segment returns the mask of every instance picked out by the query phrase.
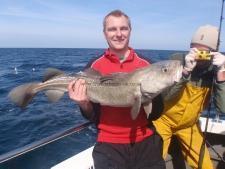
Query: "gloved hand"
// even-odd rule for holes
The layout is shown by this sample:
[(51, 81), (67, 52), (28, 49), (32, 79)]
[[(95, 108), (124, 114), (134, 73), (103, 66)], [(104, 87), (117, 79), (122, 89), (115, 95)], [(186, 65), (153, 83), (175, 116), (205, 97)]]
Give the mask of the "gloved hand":
[(195, 48), (191, 48), (189, 52), (185, 57), (185, 62), (184, 69), (189, 72), (193, 70), (197, 63), (195, 59), (196, 59), (197, 51), (199, 51)]
[(216, 66), (217, 66), (219, 72), (220, 71), (225, 71), (225, 56), (222, 54), (218, 52), (211, 52), (211, 53), (213, 56), (212, 64)]

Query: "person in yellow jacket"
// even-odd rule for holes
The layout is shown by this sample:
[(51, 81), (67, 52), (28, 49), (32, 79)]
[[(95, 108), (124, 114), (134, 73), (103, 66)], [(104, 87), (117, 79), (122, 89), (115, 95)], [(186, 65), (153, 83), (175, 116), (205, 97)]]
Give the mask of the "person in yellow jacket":
[[(163, 140), (163, 157), (166, 158), (171, 140), (171, 136), (175, 135), (179, 141), (184, 158), (192, 168), (198, 168), (198, 164), (201, 146), (203, 141), (203, 135), (199, 125), (199, 121), (198, 121), (200, 114), (207, 106), (211, 92), (213, 79), (215, 79), (213, 85), (216, 109), (220, 112), (225, 112), (225, 56), (217, 51), (218, 45), (218, 28), (210, 25), (200, 26), (194, 34), (191, 42), (189, 54), (183, 56), (184, 60), (183, 80), (180, 85), (176, 85), (170, 90), (173, 95), (167, 95), (164, 99), (164, 110), (162, 115), (156, 120), (153, 123), (157, 131), (161, 136)], [(202, 169), (212, 169), (213, 167), (206, 145), (203, 158)], [(176, 59), (178, 55), (182, 59), (182, 55), (176, 53)]]

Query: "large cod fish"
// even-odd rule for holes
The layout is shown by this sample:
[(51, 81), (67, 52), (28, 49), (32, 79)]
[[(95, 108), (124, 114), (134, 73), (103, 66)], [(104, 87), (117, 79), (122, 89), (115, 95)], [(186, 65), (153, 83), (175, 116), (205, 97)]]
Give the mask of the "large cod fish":
[(45, 91), (46, 95), (50, 101), (55, 102), (59, 100), (67, 90), (68, 84), (72, 81), (78, 79), (84, 79), (86, 83), (87, 87), (87, 94), (90, 101), (104, 105), (119, 107), (131, 107), (131, 116), (134, 120), (138, 115), (141, 105), (143, 104), (145, 111), (147, 115), (151, 112), (151, 100), (165, 89), (173, 85), (180, 80), (182, 72), (182, 66), (180, 61), (176, 60), (167, 60), (163, 61), (157, 62), (146, 67), (142, 68), (136, 70), (131, 73), (115, 73), (107, 76), (103, 76), (98, 72), (90, 68), (82, 72), (74, 74), (66, 74), (63, 72), (56, 69), (48, 69), (48, 70), (44, 78), (43, 82), (37, 82), (24, 84), (14, 88), (10, 92), (8, 96), (15, 103), (19, 106), (24, 108), (38, 92)]

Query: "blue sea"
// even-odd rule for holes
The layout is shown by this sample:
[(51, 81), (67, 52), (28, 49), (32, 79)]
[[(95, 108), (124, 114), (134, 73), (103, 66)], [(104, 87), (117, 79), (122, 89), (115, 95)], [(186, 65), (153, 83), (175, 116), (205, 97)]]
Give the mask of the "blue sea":
[[(103, 53), (105, 49), (84, 49), (62, 48), (0, 48), (0, 155), (22, 147), (68, 129), (72, 127), (78, 126), (83, 123), (87, 122), (80, 114), (78, 106), (68, 98), (67, 93), (58, 103), (49, 103), (47, 99), (43, 93), (39, 93), (25, 109), (21, 109), (12, 103), (7, 97), (8, 92), (14, 87), (32, 81), (41, 81), (45, 70), (50, 67), (57, 68), (68, 73), (81, 71), (83, 67), (87, 64), (89, 60)], [(79, 152), (94, 144), (96, 137), (96, 131), (95, 126), (90, 126), (79, 132), (50, 144), (42, 147), (26, 154), (11, 160), (0, 165), (0, 169), (49, 169), (54, 165)], [(178, 51), (160, 50), (136, 50), (141, 54), (152, 59), (153, 62), (160, 60), (166, 59), (168, 56)]]

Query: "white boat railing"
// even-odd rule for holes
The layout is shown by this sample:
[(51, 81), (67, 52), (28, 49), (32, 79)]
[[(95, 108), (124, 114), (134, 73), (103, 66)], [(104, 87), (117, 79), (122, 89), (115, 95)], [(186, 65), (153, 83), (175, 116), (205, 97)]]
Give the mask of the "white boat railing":
[[(225, 135), (225, 120), (222, 120), (218, 118), (209, 118), (208, 122), (207, 131), (208, 133), (212, 133), (216, 134)], [(207, 118), (205, 117), (200, 117), (200, 123), (202, 131), (205, 131), (205, 127)]]
[(70, 128), (66, 130), (52, 135), (39, 141), (35, 142), (32, 143), (25, 146), (21, 148), (19, 148), (9, 152), (2, 155), (0, 155), (0, 164), (9, 160), (17, 157), (24, 154), (34, 150), (48, 144), (65, 137), (70, 135), (74, 133), (76, 133), (82, 130), (92, 124), (92, 122), (87, 122), (78, 126)]

